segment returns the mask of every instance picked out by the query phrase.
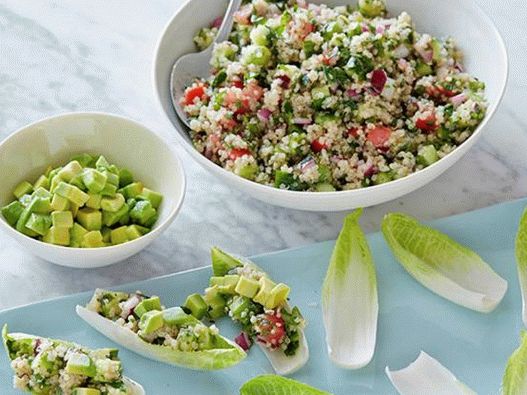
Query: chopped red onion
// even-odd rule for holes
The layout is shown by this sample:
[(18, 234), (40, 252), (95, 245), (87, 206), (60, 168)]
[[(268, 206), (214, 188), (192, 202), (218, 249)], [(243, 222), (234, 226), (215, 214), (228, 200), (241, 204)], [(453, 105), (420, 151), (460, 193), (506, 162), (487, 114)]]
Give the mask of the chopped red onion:
[(304, 159), (300, 164), (301, 171), (304, 172), (312, 168), (316, 165), (316, 163), (314, 159), (310, 157)]
[(257, 116), (260, 121), (265, 123), (268, 122), (272, 113), (269, 109), (263, 108), (261, 108), (261, 109), (257, 111)]
[(281, 75), (277, 77), (277, 78), (281, 80), (281, 82), (280, 84), (282, 88), (287, 89), (289, 88), (291, 80), (287, 75)]
[(370, 30), (368, 25), (364, 23), (361, 25), (362, 31), (363, 32), (369, 32)]
[(458, 106), (465, 102), (467, 100), (467, 96), (465, 93), (461, 93), (459, 94), (454, 96), (450, 98), (451, 103), (455, 105), (453, 106)]
[(383, 25), (377, 25), (376, 28), (376, 33), (379, 34), (383, 34), (385, 31), (385, 26)]
[(403, 44), (401, 44), (393, 50), (393, 56), (398, 59), (402, 58), (406, 58), (410, 53), (409, 49)]
[(223, 16), (218, 16), (220, 17), (215, 18), (211, 24), (210, 27), (213, 28), (219, 28), (221, 25), (223, 21)]
[(377, 94), (380, 94), (384, 88), (385, 85), (387, 81), (387, 76), (385, 71), (381, 69), (377, 69), (372, 72), (371, 80), (370, 80), (372, 87)]
[(251, 346), (251, 341), (248, 336), (245, 332), (241, 332), (234, 340), (237, 345), (238, 345), (245, 351), (249, 350), (249, 349)]
[(292, 120), (294, 124), (299, 125), (309, 125), (312, 123), (311, 119), (307, 118), (297, 117)]
[(371, 165), (364, 171), (364, 177), (370, 177), (378, 172), (375, 166)]
[(346, 93), (349, 97), (354, 98), (358, 96), (359, 96), (359, 92), (357, 90), (353, 89), (350, 89), (346, 90)]
[(139, 297), (134, 295), (129, 299), (123, 303), (122, 309), (121, 318), (125, 319), (132, 314), (135, 308), (140, 302), (141, 301)]

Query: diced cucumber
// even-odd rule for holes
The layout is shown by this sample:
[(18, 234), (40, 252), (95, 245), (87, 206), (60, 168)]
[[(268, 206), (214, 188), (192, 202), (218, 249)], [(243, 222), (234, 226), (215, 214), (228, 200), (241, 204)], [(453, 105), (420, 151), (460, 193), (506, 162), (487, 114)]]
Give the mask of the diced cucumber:
[(394, 171), (389, 171), (385, 172), (382, 172), (375, 175), (374, 184), (377, 185), (383, 184), (393, 180), (395, 176), (393, 172)]
[(103, 242), (107, 244), (111, 244), (111, 229), (107, 227), (103, 227), (101, 230), (101, 233), (103, 238)]
[(250, 45), (243, 48), (242, 52), (241, 61), (246, 65), (252, 64), (264, 67), (267, 66), (271, 59), (271, 51), (266, 47), (262, 45)]
[(34, 185), (35, 190), (39, 189), (40, 188), (49, 189), (50, 185), (49, 179), (44, 175), (41, 175), (37, 180)]
[(433, 145), (428, 145), (423, 147), (418, 151), (418, 155), (416, 159), (417, 163), (421, 164), (425, 166), (428, 166), (434, 163), (439, 160), (438, 156), (437, 151)]
[(134, 182), (134, 178), (133, 175), (128, 169), (122, 168), (119, 173), (119, 187), (122, 188)]
[(332, 192), (336, 191), (335, 187), (331, 184), (327, 183), (317, 183), (315, 189), (319, 192)]
[(422, 77), (425, 76), (432, 74), (433, 70), (431, 66), (429, 64), (422, 62), (418, 62), (416, 65), (416, 71), (418, 75)]
[(18, 199), (22, 197), (23, 195), (27, 194), (31, 194), (33, 191), (33, 187), (29, 182), (25, 181), (22, 182), (16, 186), (13, 192), (14, 196)]
[(250, 37), (252, 44), (254, 44), (262, 46), (266, 46), (269, 44), (268, 39), (268, 38), (270, 34), (270, 29), (264, 25), (258, 25), (252, 29), (250, 33)]
[(129, 240), (134, 240), (142, 236), (147, 233), (148, 233), (149, 229), (136, 225), (131, 225), (127, 227), (127, 235)]

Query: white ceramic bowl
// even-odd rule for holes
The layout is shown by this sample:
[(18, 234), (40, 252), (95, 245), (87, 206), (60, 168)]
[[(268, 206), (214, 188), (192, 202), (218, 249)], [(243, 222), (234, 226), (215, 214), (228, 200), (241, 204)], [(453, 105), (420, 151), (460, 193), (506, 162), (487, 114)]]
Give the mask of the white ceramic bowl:
[(72, 155), (85, 152), (104, 155), (111, 163), (130, 169), (136, 178), (152, 189), (161, 192), (164, 198), (159, 210), (159, 219), (151, 232), (137, 239), (120, 245), (98, 248), (74, 248), (57, 246), (39, 241), (24, 235), (13, 228), (0, 216), (0, 228), (16, 240), (30, 252), (46, 260), (60, 265), (78, 268), (92, 268), (106, 266), (125, 259), (143, 249), (163, 232), (175, 218), (183, 201), (185, 190), (185, 178), (182, 166), (176, 155), (159, 136), (139, 123), (119, 116), (100, 113), (71, 113), (45, 119), (22, 128), (7, 137), (0, 145), (0, 173), (2, 177), (2, 186), (0, 190), (0, 208), (13, 200), (12, 192), (16, 185), (23, 180), (34, 182), (35, 178), (44, 173), (48, 165), (57, 166), (67, 161)]
[[(406, 11), (411, 15), (419, 31), (427, 32), (439, 37), (452, 36), (465, 54), (464, 64), (469, 72), (486, 83), (486, 94), (489, 102), (489, 106), (486, 117), (471, 137), (458, 148), (444, 158), (423, 170), (403, 178), (384, 184), (356, 190), (335, 192), (299, 192), (282, 190), (249, 181), (225, 170), (207, 159), (194, 149), (185, 127), (178, 118), (172, 106), (170, 95), (169, 79), (173, 64), (180, 56), (195, 50), (192, 38), (198, 30), (223, 13), (227, 0), (205, 2), (196, 0), (189, 0), (175, 15), (166, 27), (158, 43), (153, 66), (153, 82), (155, 92), (162, 110), (176, 129), (176, 135), (179, 141), (196, 161), (224, 182), (256, 198), (269, 203), (291, 208), (315, 211), (335, 211), (375, 205), (394, 199), (417, 189), (437, 177), (462, 157), (477, 141), (500, 102), (505, 88), (508, 74), (508, 63), (506, 50), (502, 38), (490, 19), (476, 4), (474, 0), (450, 0), (434, 1), (412, 0), (388, 0), (388, 8), (391, 15)], [(329, 0), (313, 2), (333, 5), (356, 4), (356, 0)]]

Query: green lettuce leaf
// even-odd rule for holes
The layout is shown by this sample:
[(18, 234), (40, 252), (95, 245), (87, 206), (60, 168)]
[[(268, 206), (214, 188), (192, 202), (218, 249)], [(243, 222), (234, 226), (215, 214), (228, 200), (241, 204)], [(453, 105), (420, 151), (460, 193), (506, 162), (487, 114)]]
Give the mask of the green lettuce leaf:
[(508, 361), (503, 378), (502, 387), (502, 395), (523, 395), (527, 393), (527, 331), (522, 331), (520, 335), (521, 339), (519, 347), (513, 352)]
[(525, 210), (520, 221), (515, 242), (515, 250), (518, 274), (522, 298), (522, 316), (524, 324), (527, 326), (527, 251), (527, 210)]
[(261, 375), (250, 380), (243, 385), (240, 390), (240, 395), (331, 395), (330, 393), (320, 390), (294, 380), (275, 375)]
[(492, 268), (470, 249), (461, 245), (443, 233), (421, 224), (411, 217), (400, 213), (389, 213), (385, 217), (382, 224), (382, 232), (395, 257), (410, 274), (423, 285), (439, 295), (457, 304), (476, 311), (488, 313), (495, 309), (503, 298), (507, 289), (507, 281), (494, 272)]
[(374, 262), (365, 236), (360, 227), (359, 220), (362, 210), (360, 209), (347, 216), (334, 248), (322, 289), (322, 307), (328, 353), (331, 360), (340, 367), (351, 369), (358, 369), (368, 364), (373, 357), (375, 348), (379, 305), (378, 306), (377, 283)]

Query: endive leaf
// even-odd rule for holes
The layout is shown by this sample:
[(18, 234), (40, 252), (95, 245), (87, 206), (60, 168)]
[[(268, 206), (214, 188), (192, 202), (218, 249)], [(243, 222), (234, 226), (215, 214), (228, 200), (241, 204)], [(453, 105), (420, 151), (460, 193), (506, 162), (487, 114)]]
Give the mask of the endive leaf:
[(87, 309), (81, 306), (77, 306), (76, 309), (78, 315), (92, 327), (116, 343), (138, 354), (150, 359), (181, 367), (197, 370), (215, 370), (227, 368), (237, 364), (246, 357), (245, 352), (234, 343), (218, 335), (215, 341), (215, 348), (207, 350), (187, 352), (176, 350), (170, 347), (148, 343), (144, 341), (134, 332), (107, 319), (95, 312)]
[(502, 278), (473, 251), (461, 245), (446, 235), (429, 227), (422, 225), (414, 219), (404, 214), (398, 213), (386, 214), (382, 224), (382, 231), (387, 242), (396, 258), (415, 279), (435, 293), (455, 303), (476, 311), (487, 313), (495, 309), (503, 298), (507, 288), (507, 281)]
[(520, 221), (515, 243), (515, 249), (518, 273), (522, 299), (522, 316), (524, 324), (527, 326), (527, 300), (526, 302), (527, 294), (527, 210), (525, 210)]
[(322, 391), (300, 382), (290, 379), (275, 375), (261, 375), (250, 380), (243, 385), (240, 390), (240, 395), (331, 395), (329, 392)]
[(326, 331), (326, 340), (329, 357), (336, 364), (347, 369), (358, 369), (368, 364), (371, 360), (375, 351), (378, 312), (378, 301), (376, 276), (374, 264), (366, 238), (358, 223), (362, 210), (357, 210), (345, 218), (343, 227), (336, 242), (322, 289), (322, 303), (324, 324)]
[[(2, 341), (10, 361), (17, 357), (16, 353), (22, 351), (16, 346), (24, 343), (28, 340), (28, 344), (32, 346), (34, 339), (45, 339), (38, 336), (22, 333), (8, 333), (8, 329), (7, 324), (3, 326), (2, 333)], [(138, 383), (127, 377), (121, 377), (128, 390), (130, 395), (145, 395), (146, 393), (143, 387)], [(54, 340), (61, 342), (61, 343), (78, 347), (79, 346), (71, 342), (59, 340)], [(32, 356), (35, 350), (31, 347), (31, 354)]]
[(422, 350), (417, 359), (407, 367), (397, 371), (391, 371), (386, 366), (386, 374), (400, 395), (475, 395), (476, 393), (461, 382), (446, 368), (435, 359), (430, 356)]
[(502, 395), (523, 395), (527, 393), (527, 332), (522, 330), (520, 345), (513, 353), (508, 360), (502, 383)]

